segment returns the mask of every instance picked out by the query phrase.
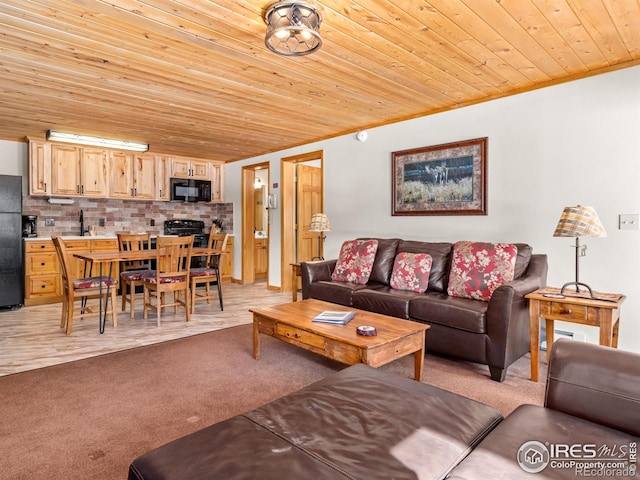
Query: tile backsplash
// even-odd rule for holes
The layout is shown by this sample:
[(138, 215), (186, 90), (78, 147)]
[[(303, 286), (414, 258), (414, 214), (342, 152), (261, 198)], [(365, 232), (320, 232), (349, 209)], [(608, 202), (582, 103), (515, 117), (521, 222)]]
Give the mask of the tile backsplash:
[[(233, 233), (233, 204), (192, 203), (79, 198), (74, 198), (74, 204), (49, 204), (46, 197), (23, 196), (22, 215), (37, 215), (37, 232), (39, 237), (80, 235), (79, 210), (83, 211), (85, 229), (91, 228), (99, 236), (112, 236), (118, 231), (147, 231), (162, 235), (165, 219), (191, 219), (205, 221), (205, 231), (209, 232), (213, 220), (222, 220), (223, 230), (228, 233)], [(45, 221), (51, 219), (55, 226), (46, 226)], [(100, 219), (104, 219), (104, 226), (99, 226)], [(155, 226), (151, 225), (153, 219)]]

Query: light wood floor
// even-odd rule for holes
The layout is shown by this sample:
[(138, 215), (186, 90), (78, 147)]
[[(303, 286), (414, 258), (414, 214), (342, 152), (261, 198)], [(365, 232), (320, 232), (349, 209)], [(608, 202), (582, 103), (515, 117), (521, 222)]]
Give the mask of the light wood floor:
[(109, 316), (104, 334), (99, 333), (97, 316), (81, 320), (76, 316), (71, 335), (66, 335), (60, 327), (61, 304), (26, 307), (13, 311), (0, 311), (0, 376), (52, 365), (188, 336), (253, 322), (249, 309), (261, 306), (291, 302), (291, 292), (280, 293), (267, 290), (265, 281), (250, 285), (243, 285), (228, 283), (223, 284), (224, 311), (221, 312), (217, 300), (198, 302), (190, 322), (185, 322), (184, 309), (179, 309), (175, 315), (172, 307), (162, 314), (160, 327), (156, 326), (155, 312), (150, 310), (147, 321), (142, 318), (142, 293), (138, 294), (135, 317), (131, 320), (128, 310), (121, 313), (121, 298), (117, 296), (118, 327), (114, 329)]

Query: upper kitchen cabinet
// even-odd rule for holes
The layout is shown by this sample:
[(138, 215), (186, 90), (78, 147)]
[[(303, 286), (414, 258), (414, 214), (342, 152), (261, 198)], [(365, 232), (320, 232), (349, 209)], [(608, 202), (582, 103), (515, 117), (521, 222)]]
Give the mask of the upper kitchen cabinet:
[(110, 151), (108, 156), (109, 186), (109, 198), (130, 198), (150, 200), (156, 199), (156, 181), (157, 177), (156, 166), (156, 157), (152, 154), (135, 154), (130, 152)]
[(213, 163), (212, 161), (211, 166), (212, 195), (212, 202), (224, 202), (224, 170), (223, 163)]
[(105, 197), (107, 193), (107, 173), (106, 150), (94, 148), (80, 148), (73, 146), (51, 144), (51, 194), (65, 196)]
[(205, 160), (198, 160), (179, 158), (172, 158), (171, 165), (171, 177), (210, 180), (209, 162)]
[(156, 199), (162, 201), (170, 201), (170, 170), (172, 161), (171, 157), (161, 156), (157, 156), (157, 179), (155, 189)]
[(51, 193), (51, 146), (48, 142), (29, 141), (29, 180), (30, 195), (47, 195)]

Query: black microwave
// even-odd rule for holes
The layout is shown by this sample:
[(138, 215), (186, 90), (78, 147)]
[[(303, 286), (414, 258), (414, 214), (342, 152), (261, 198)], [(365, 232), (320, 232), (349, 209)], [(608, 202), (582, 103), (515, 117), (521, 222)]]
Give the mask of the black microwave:
[(205, 180), (184, 179), (178, 178), (171, 178), (170, 183), (171, 201), (196, 202), (211, 202), (211, 181)]

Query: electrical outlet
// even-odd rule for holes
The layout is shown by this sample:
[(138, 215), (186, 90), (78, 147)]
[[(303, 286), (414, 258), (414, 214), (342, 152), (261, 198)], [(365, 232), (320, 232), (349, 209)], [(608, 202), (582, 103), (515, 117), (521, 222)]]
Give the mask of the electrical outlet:
[(150, 226), (155, 226), (155, 219), (150, 219)]
[(47, 218), (49, 219), (45, 219), (45, 226), (51, 227), (49, 226), (55, 226), (55, 220), (52, 218)]
[(105, 225), (105, 220), (104, 218), (100, 218), (99, 221), (99, 225), (100, 227), (104, 227)]
[(619, 214), (619, 230), (638, 230), (640, 227), (640, 219), (638, 214)]

